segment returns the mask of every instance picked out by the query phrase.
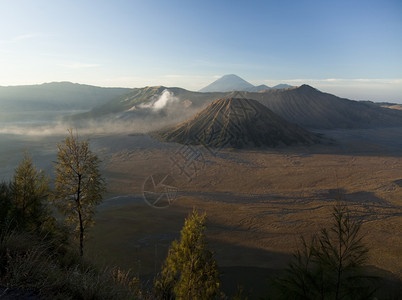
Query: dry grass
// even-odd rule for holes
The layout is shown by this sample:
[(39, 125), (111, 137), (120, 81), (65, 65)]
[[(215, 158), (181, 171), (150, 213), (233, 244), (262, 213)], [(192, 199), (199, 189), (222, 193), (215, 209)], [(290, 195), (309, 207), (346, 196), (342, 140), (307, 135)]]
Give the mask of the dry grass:
[(42, 238), (30, 233), (22, 233), (12, 232), (2, 234), (0, 245), (1, 270), (0, 275), (2, 286), (9, 288), (17, 288), (22, 291), (33, 291), (42, 299), (112, 299), (116, 297), (120, 299), (138, 299), (141, 295), (137, 278), (128, 272), (116, 267), (97, 268), (92, 264), (78, 257), (78, 253), (74, 253), (70, 250), (55, 248), (53, 242), (44, 237)]

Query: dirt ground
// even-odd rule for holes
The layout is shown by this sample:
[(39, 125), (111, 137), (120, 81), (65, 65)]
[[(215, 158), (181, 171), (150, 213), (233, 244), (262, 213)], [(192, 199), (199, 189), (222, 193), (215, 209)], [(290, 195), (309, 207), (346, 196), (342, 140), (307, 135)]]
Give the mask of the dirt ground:
[[(300, 235), (308, 237), (329, 225), (332, 208), (340, 198), (347, 203), (354, 217), (362, 222), (362, 231), (365, 236), (364, 240), (370, 249), (370, 265), (402, 279), (402, 128), (370, 130), (353, 130), (322, 132), (333, 143), (308, 147), (241, 150), (217, 149), (161, 143), (144, 134), (98, 135), (90, 137), (91, 147), (103, 160), (102, 168), (108, 184), (106, 199), (97, 211), (96, 224), (88, 233), (87, 252), (90, 257), (101, 263), (118, 265), (150, 280), (159, 270), (171, 242), (178, 237), (186, 216), (194, 208), (206, 212), (208, 217), (208, 240), (223, 274), (222, 278), (228, 290), (233, 290), (237, 283), (261, 288), (260, 295), (264, 295), (265, 279), (286, 267), (298, 245)], [(6, 180), (27, 147), (33, 155), (34, 162), (52, 176), (56, 150), (56, 143), (62, 141), (62, 136), (45, 139), (27, 138), (23, 139), (8, 136), (1, 145), (1, 177)]]
[[(208, 237), (211, 248), (215, 251), (217, 262), (224, 272), (223, 277), (246, 281), (248, 272), (259, 274), (264, 270), (268, 274), (283, 269), (287, 265), (298, 245), (300, 236), (309, 237), (330, 224), (332, 208), (339, 198), (347, 203), (354, 217), (363, 223), (364, 240), (370, 249), (370, 265), (402, 277), (402, 160), (399, 155), (401, 130), (390, 132), (376, 131), (332, 132), (332, 137), (338, 139), (343, 136), (342, 142), (311, 147), (244, 150), (216, 150), (199, 147), (160, 143), (144, 135), (102, 138), (92, 143), (104, 158), (104, 173), (108, 180), (108, 200), (99, 208), (96, 225), (90, 234), (88, 247), (93, 255), (99, 259), (124, 266), (144, 276), (151, 276), (159, 270), (171, 241), (178, 237), (186, 216), (194, 208), (206, 212), (208, 217)], [(156, 184), (165, 178), (165, 183), (153, 190), (152, 179)], [(361, 136), (368, 135), (362, 143)], [(232, 272), (240, 273), (237, 278)]]

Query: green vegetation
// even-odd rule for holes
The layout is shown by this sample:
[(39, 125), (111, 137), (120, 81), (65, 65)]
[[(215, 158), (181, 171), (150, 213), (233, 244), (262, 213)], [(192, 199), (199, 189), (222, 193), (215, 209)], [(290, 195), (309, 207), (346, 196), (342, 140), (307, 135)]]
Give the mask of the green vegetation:
[(32, 158), (26, 153), (21, 163), (15, 170), (14, 176), (10, 186), (13, 206), (11, 213), (13, 217), (12, 221), (17, 223), (17, 226), (29, 229), (37, 229), (52, 221), (49, 217), (50, 214), (47, 207), (46, 199), (50, 192), (49, 185), (49, 180), (43, 171), (38, 171), (32, 162)]
[(32, 158), (25, 152), (24, 158), (16, 169), (12, 181), (8, 184), (4, 182), (0, 184), (0, 220), (1, 230), (10, 229), (14, 229), (30, 231), (41, 231), (53, 228), (55, 224), (55, 220), (51, 215), (48, 205), (47, 198), (50, 192), (48, 177), (42, 171), (38, 171), (32, 162)]
[[(20, 165), (16, 168), (12, 183), (0, 183), (0, 293), (6, 288), (16, 288), (19, 295), (23, 297), (26, 291), (34, 291), (38, 297), (46, 299), (134, 299), (143, 298), (138, 279), (129, 272), (116, 267), (99, 267), (76, 251), (76, 247), (72, 247), (69, 231), (65, 224), (58, 222), (52, 215), (52, 211), (49, 207), (51, 193), (48, 184), (49, 180), (42, 171), (38, 171), (32, 162), (32, 158), (26, 153)], [(82, 177), (83, 188), (80, 193), (80, 199), (86, 199), (89, 192), (97, 201), (100, 195), (94, 192), (103, 190), (104, 186), (97, 188), (90, 185), (94, 182), (98, 182), (93, 177), (100, 176), (97, 167), (98, 160), (87, 148), (87, 142), (79, 142), (74, 137), (66, 139), (66, 145), (76, 145), (77, 162), (80, 170), (84, 170)], [(88, 215), (93, 210), (88, 210), (84, 216)], [(65, 183), (68, 188), (72, 185)], [(88, 156), (79, 156), (84, 153)], [(31, 292), (26, 293), (32, 296)]]
[(5, 226), (9, 223), (9, 213), (11, 209), (12, 205), (12, 197), (10, 188), (8, 183), (3, 182), (0, 185), (0, 230), (3, 230)]
[(194, 210), (186, 220), (183, 228), (181, 232), (180, 242), (174, 241), (171, 246), (159, 277), (155, 283), (155, 289), (157, 296), (161, 299), (216, 299), (220, 292), (220, 282), (218, 269), (212, 253), (208, 248), (205, 235), (206, 223), (206, 214), (201, 214)]
[(65, 138), (64, 144), (57, 145), (58, 149), (58, 154), (57, 158), (55, 188), (53, 200), (56, 206), (66, 218), (66, 222), (75, 226), (74, 231), (79, 238), (80, 248), (80, 255), (83, 256), (83, 251), (85, 232), (87, 228), (93, 224), (94, 209), (102, 200), (102, 195), (105, 190), (105, 182), (99, 171), (100, 160), (89, 148), (89, 144), (87, 140), (79, 141), (78, 135), (74, 135), (72, 129), (69, 129), (70, 136)]

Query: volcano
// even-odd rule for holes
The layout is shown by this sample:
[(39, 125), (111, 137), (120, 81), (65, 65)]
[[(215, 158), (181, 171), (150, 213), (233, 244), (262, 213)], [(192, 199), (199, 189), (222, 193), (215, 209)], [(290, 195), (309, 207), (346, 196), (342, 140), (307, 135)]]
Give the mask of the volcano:
[(320, 140), (318, 136), (295, 124), (289, 122), (277, 115), (265, 106), (255, 100), (238, 98), (223, 98), (214, 101), (209, 105), (190, 119), (177, 125), (176, 127), (159, 131), (157, 134), (163, 141), (175, 142), (185, 144), (197, 144), (215, 148), (237, 148), (266, 146), (271, 147), (300, 144), (307, 145), (318, 143)]
[(200, 92), (229, 92), (234, 90), (241, 91), (250, 91), (256, 88), (255, 86), (238, 76), (234, 74), (229, 74), (223, 76), (207, 86), (201, 89)]

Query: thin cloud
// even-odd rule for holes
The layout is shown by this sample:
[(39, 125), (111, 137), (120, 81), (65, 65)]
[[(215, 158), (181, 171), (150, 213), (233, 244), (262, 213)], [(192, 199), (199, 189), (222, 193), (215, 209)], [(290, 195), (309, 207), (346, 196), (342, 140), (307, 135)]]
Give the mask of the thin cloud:
[(322, 91), (337, 95), (337, 96), (351, 99), (364, 100), (369, 100), (377, 102), (382, 101), (402, 103), (402, 78), (356, 78), (352, 79), (346, 78), (325, 78), (321, 79), (313, 78), (295, 78), (297, 79), (265, 80), (261, 82), (269, 86), (273, 86), (283, 82), (295, 86), (299, 86), (303, 84), (307, 84)]
[(78, 63), (76, 62), (74, 63), (59, 64), (59, 66), (70, 69), (77, 69), (90, 68), (94, 68), (102, 66), (100, 64), (82, 63)]
[(44, 36), (43, 34), (35, 33), (31, 33), (27, 34), (24, 34), (16, 36), (13, 37), (7, 40), (0, 40), (0, 43), (5, 44), (13, 44), (26, 40), (42, 37)]
[(341, 78), (330, 78), (320, 79), (306, 78), (302, 79), (298, 78), (299, 79), (292, 79), (270, 80), (264, 80), (263, 82), (266, 84), (270, 84), (279, 82), (283, 83), (304, 84), (302, 83), (311, 84), (309, 83), (316, 84), (340, 84), (345, 85), (343, 84), (352, 85), (361, 83), (368, 84), (402, 84), (402, 78), (357, 78), (353, 79)]

